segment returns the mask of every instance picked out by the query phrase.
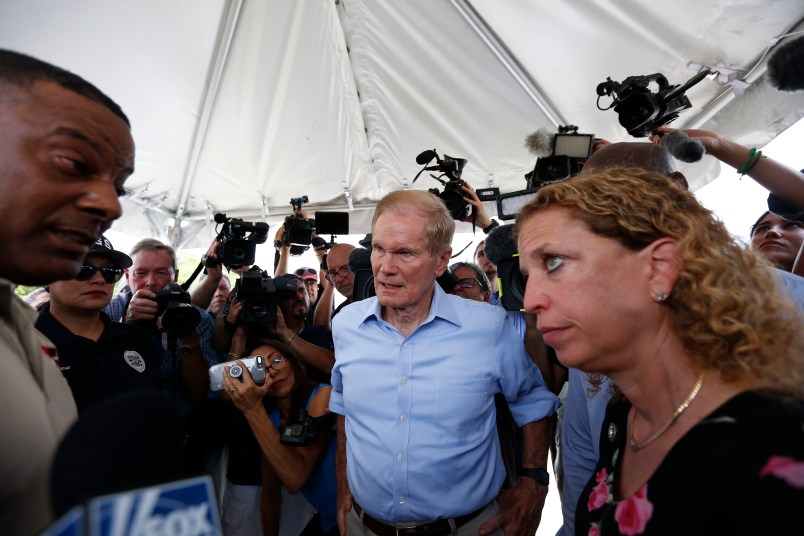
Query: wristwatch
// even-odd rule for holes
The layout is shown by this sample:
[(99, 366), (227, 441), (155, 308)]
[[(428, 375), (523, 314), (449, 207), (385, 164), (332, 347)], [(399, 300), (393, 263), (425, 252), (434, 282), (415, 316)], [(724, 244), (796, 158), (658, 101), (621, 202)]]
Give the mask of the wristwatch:
[(535, 480), (539, 483), (545, 486), (549, 486), (549, 473), (543, 468), (522, 468), (518, 472), (519, 476), (531, 478)]

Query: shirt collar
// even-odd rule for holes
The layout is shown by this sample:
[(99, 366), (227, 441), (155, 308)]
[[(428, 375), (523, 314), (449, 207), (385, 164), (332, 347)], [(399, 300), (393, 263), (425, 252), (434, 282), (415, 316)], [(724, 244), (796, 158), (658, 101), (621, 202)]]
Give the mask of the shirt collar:
[[(422, 325), (426, 324), (432, 321), (437, 317), (461, 327), (462, 323), (456, 307), (456, 301), (451, 299), (442, 289), (440, 285), (436, 283), (429, 313)], [(374, 317), (377, 321), (382, 321), (381, 307), (377, 298), (372, 298), (374, 305), (366, 309), (364, 316), (361, 320), (361, 324)]]

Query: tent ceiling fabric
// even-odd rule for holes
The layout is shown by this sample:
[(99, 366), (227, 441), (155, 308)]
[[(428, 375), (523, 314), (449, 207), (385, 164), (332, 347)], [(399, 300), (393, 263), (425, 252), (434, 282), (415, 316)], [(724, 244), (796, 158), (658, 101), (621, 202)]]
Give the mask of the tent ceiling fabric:
[[(620, 81), (631, 75), (664, 74), (672, 84), (681, 84), (694, 74), (688, 63), (748, 71), (761, 59), (771, 39), (802, 27), (804, 4), (799, 0), (681, 0), (673, 2), (608, 1), (542, 2), (515, 0), (170, 0), (74, 0), (6, 0), (0, 4), (0, 47), (24, 51), (87, 77), (120, 104), (131, 119), (137, 150), (136, 173), (128, 180), (123, 217), (113, 228), (123, 233), (169, 239), (177, 246), (206, 246), (213, 235), (212, 215), (217, 212), (276, 225), (289, 213), (291, 197), (309, 196), (309, 210), (350, 210), (352, 233), (367, 233), (374, 202), (397, 188), (442, 188), (425, 173), (411, 186), (419, 167), (414, 157), (426, 148), (469, 160), (463, 177), (475, 187), (498, 186), (504, 192), (522, 189), (536, 158), (524, 148), (524, 138), (539, 127), (555, 130), (558, 123), (572, 123), (584, 131), (615, 142), (629, 139), (613, 112), (597, 110), (595, 87), (609, 76)], [(782, 94), (767, 86), (762, 61), (746, 80), (752, 84), (742, 96), (708, 78), (686, 92), (693, 105), (675, 124), (711, 127), (751, 145), (762, 145), (804, 115), (804, 93)], [(718, 164), (708, 158), (684, 169), (695, 188), (717, 176)]]

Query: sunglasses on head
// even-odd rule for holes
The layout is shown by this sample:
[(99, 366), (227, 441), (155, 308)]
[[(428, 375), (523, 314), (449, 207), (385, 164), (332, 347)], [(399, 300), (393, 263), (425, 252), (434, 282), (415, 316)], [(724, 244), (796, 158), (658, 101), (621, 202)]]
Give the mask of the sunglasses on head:
[(311, 268), (300, 268), (295, 271), (295, 274), (299, 276), (308, 275), (317, 275), (317, 271), (315, 269)]
[(103, 278), (106, 283), (115, 283), (121, 279), (124, 271), (123, 269), (115, 266), (109, 266), (99, 267), (89, 264), (83, 264), (75, 279), (79, 281), (86, 281), (93, 277), (96, 272), (100, 271)]

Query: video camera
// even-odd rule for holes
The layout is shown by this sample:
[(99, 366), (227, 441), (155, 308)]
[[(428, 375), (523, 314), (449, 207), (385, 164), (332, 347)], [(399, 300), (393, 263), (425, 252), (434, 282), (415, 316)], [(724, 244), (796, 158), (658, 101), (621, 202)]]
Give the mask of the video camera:
[(576, 175), (581, 171), (583, 163), (591, 155), (596, 139), (593, 134), (579, 134), (577, 125), (559, 126), (557, 134), (541, 128), (528, 136), (525, 143), (530, 152), (538, 157), (534, 169), (525, 175), (526, 189), (499, 195), (497, 199), (497, 209), (498, 217), (503, 220), (513, 219), (522, 207), (535, 197), (537, 191), (544, 185), (563, 180)]
[[(284, 224), (285, 231), (280, 240), (275, 242), (274, 247), (289, 246), (291, 255), (300, 255), (306, 252), (311, 244), (317, 241), (316, 247), (320, 245), (328, 249), (334, 242), (334, 235), (343, 234), (348, 234), (349, 230), (348, 212), (331, 212), (317, 211), (314, 219), (305, 218), (301, 212), (302, 205), (309, 202), (308, 196), (292, 198), (290, 202), (294, 213), (286, 217)], [(331, 242), (327, 243), (324, 239), (314, 238), (312, 234), (328, 234), (333, 235)]]
[[(237, 320), (246, 323), (275, 322), (278, 303), (278, 298), (282, 296), (295, 295), (298, 289), (298, 284), (284, 278), (271, 278), (266, 271), (262, 270), (257, 266), (252, 266), (249, 270), (243, 273), (236, 283), (232, 292), (238, 301), (242, 302), (243, 308)], [(229, 306), (233, 301), (228, 300), (223, 312), (224, 318), (228, 313)]]
[[(630, 76), (621, 83), (608, 78), (597, 86), (596, 91), (598, 95), (597, 106), (600, 110), (614, 109), (618, 114), (620, 123), (633, 137), (647, 137), (656, 129), (676, 119), (680, 113), (692, 106), (684, 92), (710, 74), (710, 70), (702, 70), (682, 85), (670, 85), (666, 77), (659, 73), (648, 75)], [(614, 99), (608, 108), (600, 108), (600, 98), (604, 96), (610, 96)], [(658, 86), (658, 91), (652, 92), (649, 87), (652, 81)]]
[(331, 429), (335, 425), (336, 414), (332, 413), (327, 413), (316, 418), (310, 417), (306, 410), (299, 410), (296, 421), (288, 423), (282, 428), (280, 436), (280, 443), (291, 446), (306, 446), (316, 441), (321, 430)]
[[(453, 218), (460, 221), (471, 213), (471, 206), (464, 199), (465, 194), (461, 187), (465, 183), (461, 178), (463, 169), (468, 161), (464, 159), (451, 157), (445, 154), (442, 160), (436, 150), (425, 150), (416, 157), (416, 163), (424, 166), (412, 181), (414, 184), (423, 171), (436, 171), (442, 173), (440, 178), (432, 175), (430, 176), (444, 185), (444, 192), (439, 192), (437, 188), (427, 190), (440, 198)], [(431, 166), (427, 165), (436, 158), (436, 165)], [(446, 181), (441, 178), (444, 176), (448, 177)]]
[(171, 283), (164, 288), (154, 292), (155, 296), (153, 300), (157, 302), (157, 317), (162, 316), (162, 330), (173, 336), (182, 337), (191, 333), (201, 321), (200, 313), (191, 304), (191, 295), (177, 283)]
[(231, 269), (254, 264), (255, 260), (256, 245), (266, 242), (269, 226), (263, 222), (245, 222), (241, 219), (235, 218), (227, 218), (225, 214), (219, 213), (214, 216), (215, 223), (224, 224), (217, 238), (219, 242), (218, 253), (219, 262)]

